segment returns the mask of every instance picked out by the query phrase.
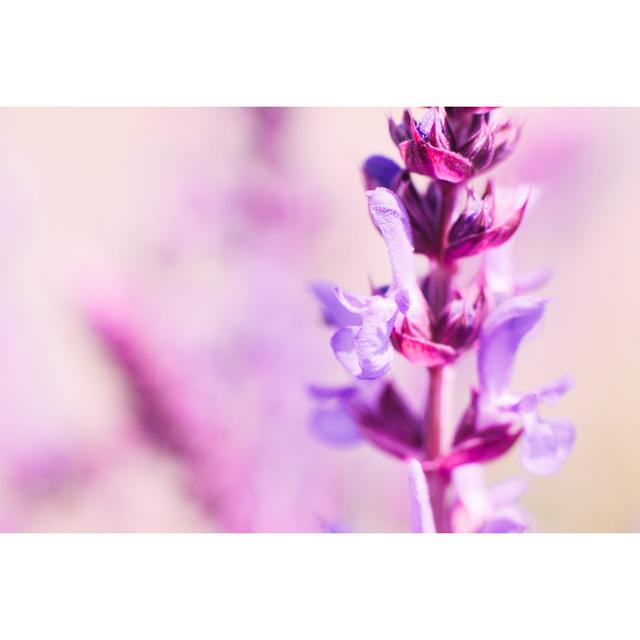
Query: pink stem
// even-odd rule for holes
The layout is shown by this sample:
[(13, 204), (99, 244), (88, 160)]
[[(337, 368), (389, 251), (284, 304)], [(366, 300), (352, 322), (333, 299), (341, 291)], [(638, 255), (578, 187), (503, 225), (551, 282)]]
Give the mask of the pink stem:
[[(435, 268), (431, 276), (431, 302), (433, 315), (437, 318), (449, 302), (452, 277), (455, 269), (445, 263), (444, 258), (449, 228), (453, 217), (459, 185), (440, 183), (443, 196), (440, 229), (440, 249)], [(442, 452), (443, 426), (443, 388), (444, 366), (429, 368), (429, 386), (425, 418), (425, 454), (427, 460), (436, 460)], [(448, 479), (438, 471), (431, 471), (426, 473), (432, 509), (437, 532), (445, 532), (449, 530), (445, 501)]]
[[(443, 377), (444, 367), (429, 368), (429, 387), (425, 421), (425, 452), (427, 460), (434, 460), (438, 458), (441, 452), (442, 442), (442, 413)], [(432, 509), (437, 532), (443, 532), (447, 530), (445, 507), (445, 497), (447, 482), (439, 471), (426, 472)]]

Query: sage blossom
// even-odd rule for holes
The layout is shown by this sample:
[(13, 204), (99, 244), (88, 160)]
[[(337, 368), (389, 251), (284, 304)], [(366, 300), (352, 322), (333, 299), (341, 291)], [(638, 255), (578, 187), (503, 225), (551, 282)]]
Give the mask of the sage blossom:
[[(326, 282), (315, 282), (311, 289), (321, 305), (324, 322), (335, 330), (330, 343), (338, 361), (357, 380), (352, 384), (329, 387), (314, 384), (309, 389), (317, 404), (312, 419), (313, 432), (324, 442), (346, 448), (365, 442), (408, 466), (413, 531), (424, 533), (439, 532), (512, 533), (530, 530), (531, 519), (517, 504), (527, 485), (519, 478), (486, 488), (483, 482), (483, 466), (508, 454), (518, 442), (523, 470), (542, 475), (557, 471), (572, 450), (576, 431), (569, 419), (541, 417), (540, 407), (557, 402), (573, 385), (568, 375), (530, 392), (519, 393), (512, 390), (512, 376), (518, 350), (541, 319), (548, 301), (530, 294), (549, 279), (545, 270), (519, 277), (512, 272), (511, 240), (521, 225), (532, 191), (499, 187), (490, 178), (481, 185), (473, 182), (512, 155), (520, 135), (520, 127), (496, 118), (496, 110), (489, 107), (431, 107), (418, 118), (406, 109), (400, 122), (389, 121), (389, 132), (403, 163), (376, 154), (365, 161), (362, 169), (370, 218), (386, 245), (391, 269), (390, 283), (358, 296)], [(475, 352), (478, 384), (471, 387), (467, 406), (453, 428), (447, 428), (444, 387), (459, 358)], [(425, 371), (429, 382), (423, 410), (417, 413), (391, 378), (393, 351)], [(414, 173), (431, 179), (424, 192), (416, 187)], [(472, 275), (462, 279), (461, 263), (471, 264)], [(476, 256), (484, 258), (473, 267)]]

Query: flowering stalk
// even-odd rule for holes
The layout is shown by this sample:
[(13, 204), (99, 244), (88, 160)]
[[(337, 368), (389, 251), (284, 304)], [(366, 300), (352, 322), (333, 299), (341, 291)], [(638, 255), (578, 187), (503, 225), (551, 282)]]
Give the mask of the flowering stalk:
[[(312, 289), (322, 304), (325, 321), (336, 329), (331, 342), (335, 355), (345, 368), (360, 381), (354, 386), (332, 389), (313, 387), (312, 392), (323, 404), (314, 415), (313, 426), (319, 436), (334, 443), (349, 444), (365, 438), (385, 452), (410, 463), (413, 488), (417, 464), (421, 467), (426, 485), (417, 503), (430, 510), (421, 520), (435, 522), (435, 531), (525, 531), (528, 520), (514, 503), (523, 491), (519, 483), (484, 489), (478, 467), (504, 455), (520, 440), (522, 465), (532, 473), (546, 474), (555, 471), (569, 454), (574, 440), (574, 427), (567, 420), (543, 420), (538, 413), (538, 405), (553, 403), (572, 386), (567, 377), (528, 394), (514, 394), (510, 389), (511, 376), (519, 344), (541, 319), (546, 301), (526, 294), (528, 285), (544, 283), (540, 277), (517, 279), (505, 267), (506, 244), (520, 226), (529, 195), (496, 188), (489, 180), (479, 192), (470, 182), (510, 156), (521, 132), (509, 122), (497, 122), (493, 108), (428, 108), (418, 121), (407, 109), (400, 124), (389, 120), (389, 131), (405, 166), (383, 156), (372, 156), (364, 163), (363, 170), (371, 218), (387, 246), (393, 277), (390, 285), (373, 289), (368, 296), (353, 295), (326, 283), (316, 283)], [(443, 386), (447, 371), (465, 352), (476, 351), (479, 386), (472, 388), (469, 403), (453, 432), (443, 426)], [(389, 373), (394, 350), (427, 372), (429, 382), (424, 417), (414, 416), (391, 381), (382, 381)], [(462, 261), (483, 255), (469, 283), (461, 283), (460, 268)], [(427, 257), (429, 268), (424, 276), (416, 272), (413, 253)], [(413, 183), (413, 173), (431, 178), (424, 194)]]

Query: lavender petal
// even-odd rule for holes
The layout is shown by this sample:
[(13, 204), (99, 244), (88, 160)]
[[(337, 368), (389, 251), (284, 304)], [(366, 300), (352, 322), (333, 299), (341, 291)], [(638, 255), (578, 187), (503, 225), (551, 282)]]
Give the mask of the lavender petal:
[(431, 507), (428, 489), (425, 474), (419, 461), (415, 459), (409, 460), (409, 478), (411, 505), (412, 531), (415, 533), (435, 533), (436, 531), (433, 513)]
[(575, 440), (575, 428), (570, 421), (562, 419), (554, 419), (544, 420), (532, 419), (525, 427), (525, 432), (521, 447), (521, 460), (525, 469), (532, 473), (540, 475), (546, 475), (556, 472), (572, 450)]
[(317, 409), (313, 414), (311, 420), (311, 427), (314, 434), (321, 440), (329, 444), (336, 446), (351, 446), (362, 441), (362, 437), (358, 425), (348, 414), (343, 408), (339, 407), (334, 409)]
[(538, 298), (520, 296), (508, 300), (497, 307), (486, 319), (480, 335), (480, 343), (478, 357), (478, 373), (483, 394), (498, 398), (506, 391), (510, 382), (516, 353), (522, 339), (538, 322), (542, 316), (546, 301)]
[(388, 189), (380, 187), (372, 191), (367, 192), (370, 214), (373, 221), (383, 237), (386, 244), (392, 268), (394, 284), (397, 290), (396, 301), (401, 312), (406, 313), (411, 303), (410, 294), (416, 287), (416, 277), (413, 259), (413, 248), (411, 230), (408, 214), (396, 194)]

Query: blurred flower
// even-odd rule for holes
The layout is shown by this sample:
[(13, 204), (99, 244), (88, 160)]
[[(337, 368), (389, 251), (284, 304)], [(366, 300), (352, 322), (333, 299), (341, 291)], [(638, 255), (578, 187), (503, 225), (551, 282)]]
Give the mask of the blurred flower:
[(522, 340), (541, 319), (546, 301), (538, 298), (517, 296), (501, 304), (492, 312), (483, 325), (478, 356), (478, 370), (481, 390), (479, 402), (478, 425), (481, 430), (496, 420), (520, 418), (524, 428), (523, 441), (521, 451), (522, 462), (526, 469), (536, 474), (546, 474), (554, 472), (566, 458), (572, 449), (575, 438), (575, 429), (569, 421), (562, 419), (541, 419), (537, 412), (539, 405), (553, 403), (571, 388), (572, 382), (567, 376), (546, 387), (521, 396), (513, 395), (509, 389), (516, 353)]
[(327, 387), (313, 386), (309, 388), (311, 394), (319, 403), (313, 414), (311, 425), (316, 436), (330, 444), (338, 446), (350, 446), (366, 440), (387, 453), (406, 460), (420, 455), (422, 440), (421, 422), (413, 413), (391, 382), (380, 383), (363, 383), (356, 387)]
[(458, 532), (497, 533), (521, 533), (529, 530), (529, 517), (516, 503), (527, 488), (523, 480), (515, 478), (489, 488), (485, 486), (482, 467), (478, 465), (465, 465), (457, 468), (453, 474), (453, 482), (455, 493), (455, 500), (451, 517), (453, 531)]
[(522, 274), (516, 274), (513, 264), (512, 240), (495, 249), (487, 251), (484, 255), (481, 279), (483, 288), (496, 305), (513, 296), (532, 292), (545, 285), (551, 278), (551, 271), (545, 267)]

